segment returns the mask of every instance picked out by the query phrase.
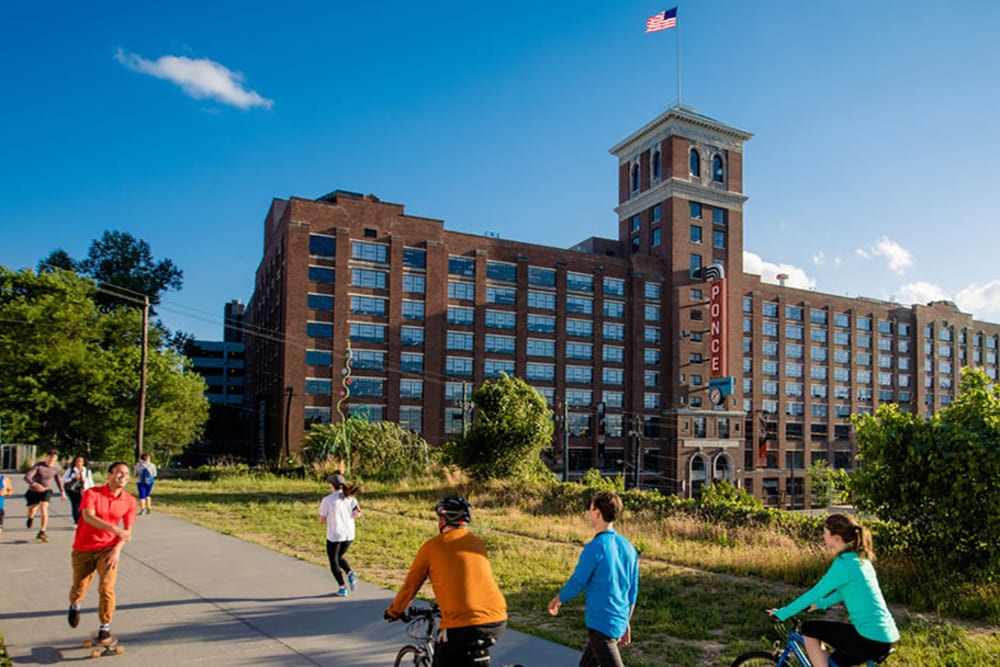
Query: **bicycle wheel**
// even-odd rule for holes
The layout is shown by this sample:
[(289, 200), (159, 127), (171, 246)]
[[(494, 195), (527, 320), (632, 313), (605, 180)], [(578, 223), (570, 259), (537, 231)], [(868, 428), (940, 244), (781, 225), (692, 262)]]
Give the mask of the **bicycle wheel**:
[(406, 645), (401, 648), (396, 656), (393, 667), (430, 667), (430, 662), (427, 656), (422, 649), (412, 645)]
[(763, 651), (752, 651), (738, 656), (733, 662), (731, 667), (769, 667), (777, 664), (778, 659), (774, 654)]

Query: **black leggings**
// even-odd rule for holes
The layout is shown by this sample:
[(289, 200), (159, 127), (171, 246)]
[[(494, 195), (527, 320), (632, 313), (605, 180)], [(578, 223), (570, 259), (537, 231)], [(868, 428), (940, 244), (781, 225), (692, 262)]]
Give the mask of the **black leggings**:
[(506, 628), (506, 620), (495, 623), (446, 629), (447, 641), (437, 641), (435, 647), (435, 667), (490, 667), (490, 648), (504, 632)]
[(839, 666), (846, 667), (862, 664), (868, 660), (878, 658), (885, 654), (892, 648), (893, 644), (868, 639), (859, 634), (852, 624), (832, 621), (811, 620), (803, 623), (801, 630), (801, 635), (819, 639), (835, 650), (830, 656)]
[(326, 541), (326, 548), (331, 571), (341, 588), (345, 586), (344, 573), (351, 573), (351, 567), (344, 557), (353, 541), (337, 542)]

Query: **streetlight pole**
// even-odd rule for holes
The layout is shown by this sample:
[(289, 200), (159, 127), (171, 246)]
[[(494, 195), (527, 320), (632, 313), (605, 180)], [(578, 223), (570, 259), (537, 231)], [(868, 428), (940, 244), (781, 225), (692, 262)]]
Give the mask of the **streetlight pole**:
[(563, 417), (562, 422), (563, 434), (563, 482), (569, 482), (569, 440), (568, 417), (568, 401), (563, 401)]

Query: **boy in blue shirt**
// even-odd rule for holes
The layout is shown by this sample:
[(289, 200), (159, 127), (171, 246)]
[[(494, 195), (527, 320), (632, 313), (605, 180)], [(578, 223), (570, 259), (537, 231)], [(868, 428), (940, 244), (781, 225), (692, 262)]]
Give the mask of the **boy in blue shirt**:
[(556, 616), (563, 602), (573, 599), (582, 591), (586, 591), (586, 608), (585, 619), (588, 631), (588, 641), (580, 662), (580, 667), (623, 667), (618, 647), (627, 645), (631, 642), (630, 619), (636, 602), (638, 589), (638, 569), (637, 552), (629, 541), (615, 532), (613, 522), (622, 515), (623, 505), (620, 497), (612, 492), (599, 492), (592, 498), (588, 511), (588, 519), (596, 534), (593, 540), (584, 547), (572, 576), (562, 589), (548, 604), (549, 613)]

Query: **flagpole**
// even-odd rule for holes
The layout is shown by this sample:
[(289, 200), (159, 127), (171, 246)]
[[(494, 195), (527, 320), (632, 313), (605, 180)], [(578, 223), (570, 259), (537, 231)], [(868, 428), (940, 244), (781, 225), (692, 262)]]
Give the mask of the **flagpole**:
[[(677, 73), (677, 106), (681, 107), (681, 77), (680, 54), (680, 21), (678, 20), (676, 24), (676, 51)], [(679, 7), (678, 5), (677, 13), (679, 14)]]

